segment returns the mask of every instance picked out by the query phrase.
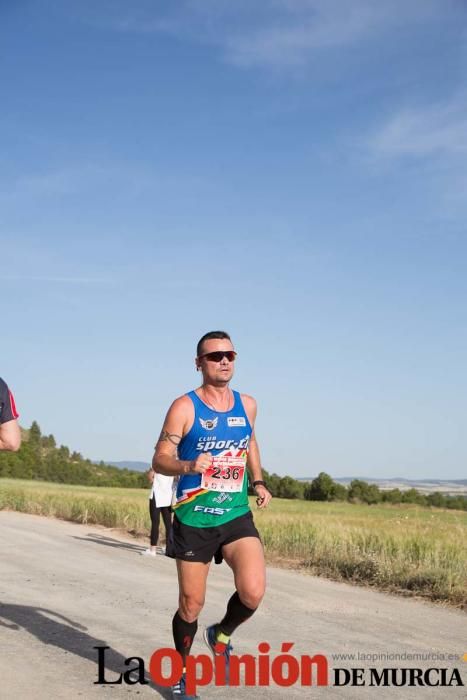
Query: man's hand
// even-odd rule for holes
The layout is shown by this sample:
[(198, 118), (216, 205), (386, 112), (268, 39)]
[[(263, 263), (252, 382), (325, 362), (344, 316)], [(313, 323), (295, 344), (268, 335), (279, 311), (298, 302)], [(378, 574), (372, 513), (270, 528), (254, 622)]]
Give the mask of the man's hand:
[(211, 453), (207, 452), (200, 455), (198, 457), (194, 463), (193, 468), (192, 466), (191, 472), (203, 474), (208, 468), (212, 466), (212, 460), (213, 458)]
[(272, 498), (271, 494), (266, 487), (261, 485), (254, 486), (254, 490), (257, 496), (256, 501), (258, 508), (264, 508), (268, 505)]

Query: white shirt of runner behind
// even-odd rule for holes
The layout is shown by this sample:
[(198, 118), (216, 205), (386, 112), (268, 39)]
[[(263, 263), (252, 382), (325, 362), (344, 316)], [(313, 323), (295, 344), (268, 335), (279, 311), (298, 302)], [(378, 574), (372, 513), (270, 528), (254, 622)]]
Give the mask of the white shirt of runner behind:
[(157, 473), (155, 473), (151, 491), (149, 498), (155, 497), (156, 507), (160, 508), (161, 507), (171, 506), (172, 502), (173, 486), (174, 478), (169, 476), (164, 475)]

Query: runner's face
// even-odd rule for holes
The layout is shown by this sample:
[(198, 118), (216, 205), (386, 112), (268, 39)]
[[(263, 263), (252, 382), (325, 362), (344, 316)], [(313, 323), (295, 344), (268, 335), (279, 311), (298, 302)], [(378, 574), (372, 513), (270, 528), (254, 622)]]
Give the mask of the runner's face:
[[(220, 362), (209, 361), (205, 356), (197, 360), (197, 364), (200, 368), (203, 374), (204, 382), (218, 385), (225, 385), (230, 381), (234, 373), (234, 361), (230, 362), (225, 356)], [(217, 351), (230, 351), (234, 350), (233, 346), (230, 340), (226, 339), (210, 339), (205, 341), (202, 346), (202, 355)]]

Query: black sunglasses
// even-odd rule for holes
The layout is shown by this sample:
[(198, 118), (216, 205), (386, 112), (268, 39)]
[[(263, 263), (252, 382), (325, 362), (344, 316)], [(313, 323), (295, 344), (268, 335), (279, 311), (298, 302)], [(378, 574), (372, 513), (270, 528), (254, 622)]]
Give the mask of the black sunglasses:
[(233, 362), (236, 358), (237, 353), (234, 351), (216, 351), (212, 352), (206, 353), (198, 357), (198, 359), (206, 358), (208, 361), (217, 362), (221, 362), (225, 357), (229, 362)]

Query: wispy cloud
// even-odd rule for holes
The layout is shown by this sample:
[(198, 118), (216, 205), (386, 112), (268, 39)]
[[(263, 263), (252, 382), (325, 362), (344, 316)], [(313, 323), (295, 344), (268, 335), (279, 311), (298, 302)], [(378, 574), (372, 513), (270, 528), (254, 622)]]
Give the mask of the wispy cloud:
[(386, 173), (390, 171), (397, 174), (398, 178), (411, 177), (414, 184), (413, 176), (416, 172), (417, 187), (422, 187), (427, 197), (427, 210), (433, 205), (443, 216), (463, 224), (465, 217), (467, 197), (467, 94), (453, 96), (444, 102), (422, 106), (402, 107), (383, 122), (369, 137), (365, 145), (365, 152), (370, 157), (369, 164), (373, 171)]
[(65, 167), (50, 167), (45, 170), (26, 173), (20, 175), (2, 188), (2, 195), (20, 196), (39, 196), (43, 197), (71, 195), (98, 188), (117, 187), (125, 188), (145, 186), (152, 182), (153, 176), (142, 166), (136, 166), (130, 163), (109, 162), (105, 163), (86, 161), (74, 163)]
[(20, 174), (15, 179), (8, 177), (2, 185), (0, 200), (5, 200), (29, 197), (57, 197), (72, 195), (87, 187), (91, 187), (104, 180), (111, 174), (106, 169), (92, 164), (79, 164), (75, 166), (51, 168)]
[(105, 278), (62, 276), (63, 277), (55, 276), (45, 276), (23, 275), (0, 275), (0, 281), (27, 282), (61, 283), (84, 285), (93, 284), (108, 283), (112, 281), (110, 278)]
[(446, 102), (424, 107), (411, 107), (403, 108), (393, 115), (370, 137), (369, 142), (370, 151), (375, 155), (389, 158), (402, 156), (425, 157), (429, 156), (438, 157), (464, 156), (467, 151), (467, 94), (452, 98)]
[(23, 173), (14, 178), (5, 172), (2, 178), (0, 169), (0, 203), (23, 201), (40, 198), (57, 198), (96, 192), (110, 193), (114, 196), (136, 196), (141, 194), (165, 192), (169, 189), (176, 190), (182, 183), (195, 190), (206, 189), (216, 184), (197, 174), (184, 173), (182, 177), (178, 174), (155, 169), (144, 163), (113, 160), (105, 162), (78, 162), (62, 167), (52, 167), (38, 171)]
[(226, 37), (226, 53), (229, 60), (237, 65), (249, 66), (257, 64), (279, 66), (283, 65), (302, 64), (310, 60), (317, 50), (348, 47), (369, 37), (374, 38), (375, 34), (383, 28), (387, 29), (405, 19), (413, 19), (413, 13), (410, 9), (398, 2), (377, 3), (364, 0), (348, 3), (344, 3), (338, 0), (303, 0), (296, 2), (283, 0), (281, 17), (272, 17), (266, 22), (257, 27)]
[[(347, 47), (369, 38), (374, 39), (379, 32), (410, 23), (423, 23), (458, 5), (457, 0), (393, 0), (378, 3), (373, 0), (261, 0), (238, 0), (234, 2), (223, 0), (182, 0), (176, 3), (156, 3), (143, 0), (136, 4), (113, 2), (107, 6), (105, 15), (100, 15), (98, 21), (120, 32), (164, 33), (194, 41), (218, 46), (227, 62), (244, 67), (259, 65), (279, 67), (306, 63), (318, 50)], [(92, 13), (93, 22), (97, 21), (95, 9)]]
[(14, 190), (27, 194), (31, 194), (44, 196), (53, 195), (65, 195), (74, 193), (79, 187), (79, 183), (85, 175), (85, 173), (70, 169), (64, 170), (57, 170), (24, 175), (19, 177), (14, 184)]

